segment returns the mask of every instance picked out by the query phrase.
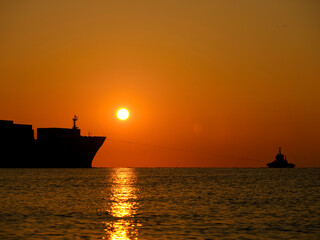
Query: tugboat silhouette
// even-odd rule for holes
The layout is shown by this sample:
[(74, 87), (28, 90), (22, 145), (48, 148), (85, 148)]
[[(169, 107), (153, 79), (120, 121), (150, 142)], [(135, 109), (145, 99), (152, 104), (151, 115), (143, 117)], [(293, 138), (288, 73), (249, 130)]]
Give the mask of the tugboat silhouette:
[(296, 165), (292, 163), (288, 163), (285, 156), (281, 153), (281, 147), (279, 147), (279, 152), (276, 156), (276, 158), (273, 162), (269, 163), (267, 163), (267, 166), (270, 168), (294, 168), (295, 166)]

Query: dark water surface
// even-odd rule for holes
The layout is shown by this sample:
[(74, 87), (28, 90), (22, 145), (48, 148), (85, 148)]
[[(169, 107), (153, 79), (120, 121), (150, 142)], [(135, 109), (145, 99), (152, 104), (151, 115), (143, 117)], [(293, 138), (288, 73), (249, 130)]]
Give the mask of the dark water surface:
[(230, 169), (208, 168), (112, 168), (108, 169), (98, 168), (96, 169), (0, 169), (0, 239), (151, 239), (314, 239), (320, 239), (320, 169)]

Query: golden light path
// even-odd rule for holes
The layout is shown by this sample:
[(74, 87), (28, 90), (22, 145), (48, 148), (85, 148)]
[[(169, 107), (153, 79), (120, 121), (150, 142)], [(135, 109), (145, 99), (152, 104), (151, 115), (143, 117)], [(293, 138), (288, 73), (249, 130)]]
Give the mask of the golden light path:
[(136, 212), (137, 208), (135, 189), (134, 185), (136, 180), (135, 174), (133, 169), (129, 168), (118, 168), (116, 169), (112, 169), (111, 181), (112, 185), (111, 187), (110, 206), (109, 214), (113, 216), (113, 221), (105, 222), (106, 228), (105, 230), (109, 239), (114, 240), (120, 240), (138, 239), (138, 234), (137, 225), (140, 225), (134, 221), (133, 218)]
[(129, 115), (129, 111), (127, 109), (123, 108), (119, 109), (117, 112), (117, 116), (120, 120), (124, 120), (128, 119)]

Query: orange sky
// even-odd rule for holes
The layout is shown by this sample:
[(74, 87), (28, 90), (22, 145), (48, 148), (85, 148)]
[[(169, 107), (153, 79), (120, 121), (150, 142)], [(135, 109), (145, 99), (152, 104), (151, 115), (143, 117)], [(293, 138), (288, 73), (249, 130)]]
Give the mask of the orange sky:
[[(264, 167), (266, 162), (273, 160), (280, 145), (289, 160), (299, 167), (320, 167), (320, 15), (320, 1), (275, 0), (217, 1), (210, 0), (188, 1), (169, 0), (153, 1), (109, 1), (103, 0), (87, 1), (75, 0), (53, 1), (20, 1), (2, 0), (0, 4), (0, 119), (13, 120), (17, 123), (32, 124), (34, 128), (43, 127), (72, 127), (72, 116), (77, 113), (79, 120), (78, 124), (83, 134), (104, 135), (113, 140), (105, 142), (93, 162), (93, 166), (123, 167)], [(116, 110), (122, 107), (129, 108), (130, 118), (126, 121), (119, 121), (116, 117)], [(182, 151), (121, 142), (124, 141), (189, 150)], [(210, 153), (206, 154), (191, 153), (192, 151)], [(229, 158), (215, 154), (239, 157)], [(250, 161), (241, 158), (250, 158), (258, 161)]]

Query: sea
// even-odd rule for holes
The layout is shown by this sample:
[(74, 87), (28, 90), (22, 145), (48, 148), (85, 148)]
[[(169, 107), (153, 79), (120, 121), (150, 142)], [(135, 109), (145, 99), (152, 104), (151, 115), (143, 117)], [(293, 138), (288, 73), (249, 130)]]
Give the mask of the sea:
[(253, 168), (94, 168), (90, 169), (0, 169), (0, 239), (138, 239), (143, 240), (166, 239), (315, 239), (320, 239), (320, 169), (307, 168), (283, 169)]

